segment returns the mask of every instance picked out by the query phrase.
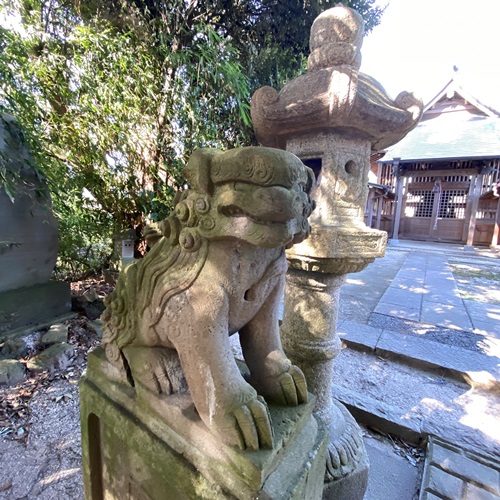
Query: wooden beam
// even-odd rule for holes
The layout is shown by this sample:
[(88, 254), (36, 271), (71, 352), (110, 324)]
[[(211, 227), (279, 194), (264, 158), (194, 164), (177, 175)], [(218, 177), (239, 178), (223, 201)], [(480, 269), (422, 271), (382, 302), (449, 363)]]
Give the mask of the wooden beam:
[(500, 245), (500, 198), (498, 198), (496, 214), (494, 225), (493, 234), (491, 243), (490, 247), (495, 248)]
[(448, 168), (450, 169), (430, 170), (406, 170), (401, 174), (406, 177), (433, 177), (456, 176), (460, 176), (475, 175), (479, 173), (480, 167), (475, 167), (471, 168), (461, 169)]
[(368, 205), (367, 209), (368, 211), (367, 216), (366, 225), (371, 228), (373, 219), (373, 214), (374, 202), (375, 194), (372, 190), (369, 195), (369, 197), (367, 205)]
[(478, 209), (479, 198), (481, 193), (484, 174), (480, 174), (475, 178), (475, 183), (471, 205), (471, 210), (470, 217), (468, 223), (466, 247), (472, 247), (476, 225), (477, 207)]
[[(442, 190), (460, 190), (458, 189), (468, 190), (470, 185), (469, 181), (465, 182), (441, 182)], [(433, 189), (435, 180), (428, 182), (412, 182), (407, 185), (409, 191), (416, 190), (422, 190)]]
[(400, 174), (399, 159), (395, 157), (394, 161), (393, 166), (396, 177), (395, 207), (393, 221), (392, 238), (395, 242), (399, 240), (399, 230), (401, 218), (402, 204), (402, 197), (403, 185), (404, 177)]
[(476, 175), (474, 175), (470, 182), (467, 198), (464, 217), (464, 223), (462, 235), (462, 241), (465, 243), (467, 240), (469, 223), (471, 215), (474, 192), (475, 187)]
[[(376, 221), (375, 228), (380, 230), (381, 219), (382, 211), (384, 200), (383, 196), (381, 196), (377, 198), (377, 208)], [(499, 205), (500, 207), (500, 202)]]

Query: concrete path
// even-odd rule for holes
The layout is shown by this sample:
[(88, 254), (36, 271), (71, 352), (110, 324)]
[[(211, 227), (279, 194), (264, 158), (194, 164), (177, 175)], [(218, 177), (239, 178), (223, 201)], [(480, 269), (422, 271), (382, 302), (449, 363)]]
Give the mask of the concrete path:
[[(359, 421), (412, 442), (429, 441), (429, 445), (420, 498), (500, 498), (500, 305), (462, 299), (450, 266), (459, 263), (468, 263), (478, 267), (500, 271), (500, 254), (485, 248), (466, 253), (461, 246), (400, 241), (398, 245), (389, 245), (385, 258), (377, 260), (360, 273), (349, 275), (342, 290), (337, 331), (349, 349), (342, 352), (337, 361), (334, 396), (345, 403)], [(372, 485), (368, 498), (399, 499), (402, 495)], [(437, 462), (433, 453), (437, 448), (446, 461)], [(471, 478), (470, 470), (479, 471), (480, 478)]]

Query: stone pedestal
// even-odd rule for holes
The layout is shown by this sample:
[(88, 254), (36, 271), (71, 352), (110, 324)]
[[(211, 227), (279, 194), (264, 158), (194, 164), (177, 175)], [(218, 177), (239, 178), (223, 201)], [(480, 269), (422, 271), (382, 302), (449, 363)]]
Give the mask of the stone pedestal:
[(85, 493), (87, 499), (114, 498), (155, 499), (176, 498), (197, 499), (201, 498), (276, 499), (319, 499), (322, 495), (327, 435), (325, 428), (312, 416), (313, 398), (307, 404), (292, 408), (270, 407), (274, 436), (274, 450), (240, 451), (222, 444), (204, 425), (195, 411), (191, 399), (187, 393), (146, 401), (138, 400), (134, 388), (128, 385), (105, 359), (103, 352), (100, 348), (90, 354), (87, 372), (80, 382), (82, 442)]
[(362, 499), (367, 486), (369, 466), (365, 449), (358, 425), (345, 407), (331, 397), (334, 361), (341, 348), (341, 343), (336, 332), (340, 287), (345, 281), (346, 276), (290, 269), (287, 278), (285, 301), (285, 312), (281, 331), (283, 346), (291, 360), (303, 370), (307, 378), (309, 390), (317, 396), (315, 414), (327, 428), (329, 433), (329, 445), (327, 454), (324, 498), (337, 498)]

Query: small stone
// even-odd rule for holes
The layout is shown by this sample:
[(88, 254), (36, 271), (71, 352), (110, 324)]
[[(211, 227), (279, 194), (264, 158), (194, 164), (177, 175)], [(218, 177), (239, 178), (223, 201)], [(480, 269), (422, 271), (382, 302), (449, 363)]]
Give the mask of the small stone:
[(89, 290), (85, 292), (82, 296), (86, 301), (91, 303), (96, 301), (99, 300), (99, 296), (94, 288), (90, 288)]
[(67, 342), (68, 338), (68, 332), (69, 326), (61, 324), (57, 324), (51, 326), (49, 330), (44, 334), (42, 335), (41, 339), (41, 343), (45, 345), (49, 345), (57, 343)]
[(27, 362), (27, 367), (30, 371), (35, 372), (62, 370), (65, 370), (71, 363), (72, 358), (75, 356), (74, 348), (70, 345), (64, 342), (52, 345)]
[(108, 284), (115, 285), (118, 278), (119, 273), (116, 271), (109, 270), (105, 270), (103, 273), (105, 282)]
[(88, 329), (89, 329), (95, 333), (98, 338), (102, 338), (103, 333), (102, 329), (103, 327), (102, 320), (98, 319), (94, 320), (92, 320), (88, 321), (86, 325)]
[(0, 386), (11, 386), (16, 385), (24, 380), (25, 376), (25, 371), (23, 363), (16, 360), (10, 359), (6, 359), (4, 360), (0, 360)]
[(16, 337), (5, 341), (2, 348), (0, 352), (0, 358), (16, 359), (21, 358), (27, 355), (29, 351), (29, 346), (24, 337)]
[(39, 339), (40, 335), (40, 331), (33, 331), (33, 329), (29, 329), (24, 331), (20, 331), (6, 338), (0, 350), (0, 359), (18, 359), (26, 356), (29, 352), (29, 351), (35, 347)]

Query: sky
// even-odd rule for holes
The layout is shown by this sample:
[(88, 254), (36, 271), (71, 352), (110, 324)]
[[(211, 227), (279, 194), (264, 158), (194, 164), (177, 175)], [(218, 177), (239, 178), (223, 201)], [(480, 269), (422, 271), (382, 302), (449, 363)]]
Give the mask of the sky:
[(438, 93), (453, 76), (453, 66), (458, 66), (458, 75), (465, 89), (484, 104), (500, 109), (500, 0), (377, 0), (377, 6), (388, 5), (380, 23), (371, 33), (365, 36), (362, 47), (362, 60), (361, 71), (372, 76), (381, 83), (391, 97), (395, 98), (403, 90), (412, 91), (426, 103)]

